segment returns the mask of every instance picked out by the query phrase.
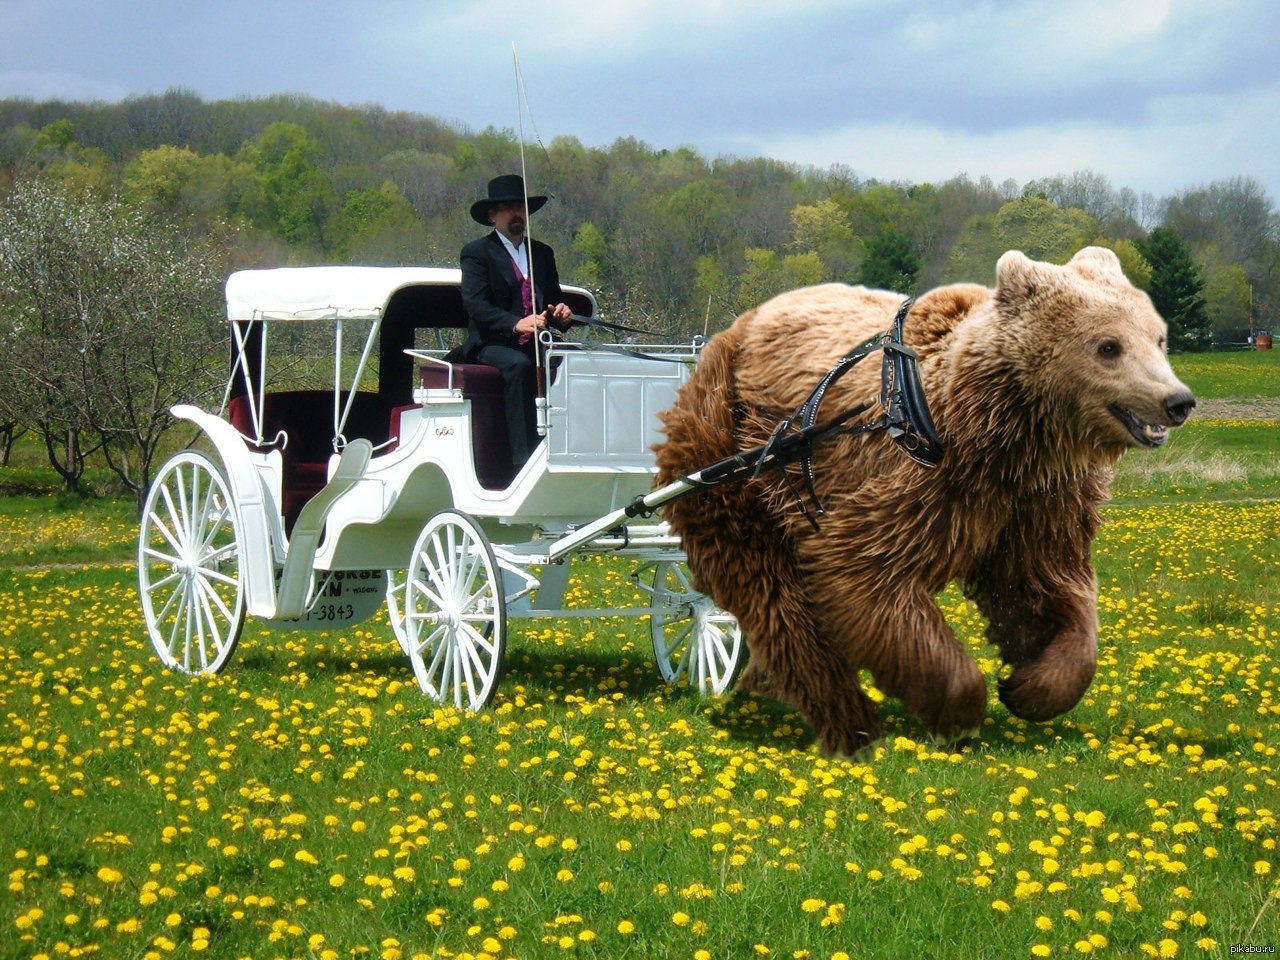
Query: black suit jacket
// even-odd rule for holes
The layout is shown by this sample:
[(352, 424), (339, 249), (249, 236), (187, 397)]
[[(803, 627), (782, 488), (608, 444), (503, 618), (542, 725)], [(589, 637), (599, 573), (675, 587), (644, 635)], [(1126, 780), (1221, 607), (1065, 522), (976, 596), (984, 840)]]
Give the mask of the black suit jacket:
[[(481, 347), (488, 345), (517, 346), (518, 335), (514, 330), (515, 324), (525, 315), (513, 262), (497, 232), (493, 232), (467, 244), (461, 251), (461, 294), (469, 319), (468, 335), (464, 347), (467, 357), (472, 359)], [(542, 242), (526, 240), (531, 246), (535, 300), (539, 309), (562, 302), (563, 297), (552, 248)]]

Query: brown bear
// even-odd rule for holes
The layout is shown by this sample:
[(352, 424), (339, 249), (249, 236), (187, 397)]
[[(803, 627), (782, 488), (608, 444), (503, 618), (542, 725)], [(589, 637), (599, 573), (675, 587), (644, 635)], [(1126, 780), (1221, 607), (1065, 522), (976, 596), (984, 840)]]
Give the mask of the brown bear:
[[(1166, 360), (1166, 326), (1145, 294), (1130, 284), (1111, 250), (1087, 247), (1062, 266), (1033, 261), (1015, 250), (999, 258), (995, 290), (976, 285), (943, 286), (918, 298), (906, 317), (903, 341), (918, 354), (920, 378), (946, 456), (929, 470), (905, 457), (883, 432), (840, 437), (813, 446), (814, 491), (825, 510), (816, 528), (796, 509), (795, 485), (776, 472), (695, 492), (661, 510), (681, 537), (696, 585), (737, 618), (747, 639), (751, 660), (738, 685), (788, 702), (803, 714), (827, 752), (851, 754), (880, 735), (879, 714), (859, 683), (862, 670), (940, 740), (955, 740), (978, 728), (988, 698), (982, 672), (947, 626), (934, 598), (953, 579), (978, 604), (1009, 672), (999, 683), (999, 698), (1019, 718), (1044, 721), (1074, 707), (1091, 682), (1096, 668), (1096, 581), (1089, 552), (1116, 463), (1128, 447), (1156, 447), (1188, 416), (1196, 401)], [(889, 327), (903, 299), (894, 293), (828, 283), (785, 293), (746, 313), (709, 342), (693, 375), (663, 417), (666, 440), (655, 447), (661, 485), (764, 442), (846, 351)], [(818, 421), (880, 392), (878, 354), (831, 386)]]

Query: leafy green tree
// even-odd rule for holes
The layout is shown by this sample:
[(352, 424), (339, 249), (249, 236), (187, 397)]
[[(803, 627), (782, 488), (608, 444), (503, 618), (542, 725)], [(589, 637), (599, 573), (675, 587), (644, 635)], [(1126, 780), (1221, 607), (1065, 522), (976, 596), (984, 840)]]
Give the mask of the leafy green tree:
[(1124, 273), (1131, 283), (1140, 289), (1148, 290), (1151, 280), (1151, 267), (1132, 240), (1125, 239), (1112, 242), (1104, 238), (1093, 241), (1095, 245), (1107, 247), (1116, 253)]
[(221, 154), (201, 155), (186, 147), (163, 145), (140, 153), (126, 165), (121, 178), (126, 198), (141, 207), (162, 216), (178, 219), (190, 218), (194, 224), (204, 227), (226, 218), (234, 218), (240, 211), (244, 198), (254, 191), (253, 171), (243, 162), (238, 163)]
[(734, 296), (734, 284), (722, 260), (710, 254), (698, 258), (695, 264), (696, 278), (691, 312), (694, 329), (706, 334), (727, 327), (736, 316), (737, 311)]
[[(412, 207), (396, 185), (388, 181), (377, 188), (353, 191), (348, 194), (337, 220), (338, 227), (336, 243), (348, 256), (360, 261), (383, 262), (397, 262), (404, 258), (396, 252), (401, 241), (414, 235), (418, 220)], [(407, 255), (412, 259), (412, 251), (404, 250)]]
[(853, 231), (846, 213), (834, 200), (827, 198), (812, 204), (797, 204), (790, 214), (792, 233), (791, 248), (797, 252), (812, 252), (818, 255), (825, 267), (825, 279), (848, 279), (855, 273), (857, 264), (862, 255), (862, 243)]
[(907, 295), (915, 288), (921, 265), (920, 259), (916, 254), (909, 240), (894, 230), (885, 229), (867, 241), (860, 277), (860, 283), (872, 288), (896, 291)]
[(1215, 341), (1220, 342), (1242, 342), (1252, 330), (1251, 309), (1251, 287), (1246, 271), (1240, 265), (1233, 265), (1210, 272), (1205, 281), (1204, 297)]
[(1005, 203), (994, 215), (983, 215), (972, 218), (958, 238), (952, 250), (945, 276), (946, 281), (992, 283), (996, 261), (1008, 250), (1017, 249), (1033, 259), (1063, 264), (1101, 232), (1097, 221), (1079, 209), (1062, 210), (1047, 200), (1035, 197), (1025, 197)]
[(1151, 267), (1151, 282), (1148, 291), (1155, 307), (1169, 326), (1169, 346), (1171, 350), (1197, 351), (1207, 349), (1211, 341), (1210, 320), (1204, 296), (1204, 282), (1186, 245), (1174, 231), (1160, 226), (1136, 245)]
[(242, 149), (240, 157), (257, 172), (261, 189), (258, 201), (251, 209), (257, 225), (277, 232), (290, 242), (325, 249), (328, 223), (335, 204), (334, 192), (328, 176), (317, 164), (317, 150), (307, 130), (298, 124), (278, 121), (271, 124), (257, 137)]
[(903, 192), (890, 185), (872, 182), (855, 194), (842, 196), (839, 202), (845, 211), (850, 225), (858, 236), (869, 237), (888, 229), (897, 229), (903, 220), (907, 198)]
[(608, 275), (609, 250), (607, 241), (602, 231), (590, 220), (578, 227), (571, 245), (572, 266), (575, 283), (597, 290), (602, 287), (604, 278)]
[(736, 301), (737, 312), (744, 312), (780, 293), (793, 289), (820, 283), (825, 273), (825, 268), (817, 254), (811, 251), (803, 253), (783, 256), (772, 250), (754, 248), (746, 250), (746, 264), (739, 285)]
[(31, 154), (34, 166), (46, 179), (59, 181), (72, 191), (90, 191), (103, 196), (111, 190), (113, 173), (108, 155), (101, 149), (82, 145), (76, 141), (73, 124), (65, 117), (42, 127), (34, 139)]
[[(680, 252), (691, 261), (698, 255), (719, 252), (730, 231), (731, 223), (730, 215), (731, 203), (723, 186), (709, 179), (697, 179), (658, 199), (656, 206), (657, 212), (667, 220), (670, 233), (670, 242), (683, 248)], [(675, 164), (677, 159), (665, 158), (664, 162)]]

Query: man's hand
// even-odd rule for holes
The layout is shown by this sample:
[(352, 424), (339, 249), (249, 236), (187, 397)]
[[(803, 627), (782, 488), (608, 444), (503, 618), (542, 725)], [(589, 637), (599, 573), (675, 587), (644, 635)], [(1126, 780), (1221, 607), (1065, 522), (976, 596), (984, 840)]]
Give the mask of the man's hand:
[(522, 318), (515, 324), (514, 331), (519, 334), (535, 334), (546, 326), (546, 322), (545, 317), (541, 314), (532, 314)]
[(549, 321), (555, 325), (559, 330), (567, 330), (571, 324), (572, 312), (568, 305), (562, 303), (547, 306), (545, 313)]

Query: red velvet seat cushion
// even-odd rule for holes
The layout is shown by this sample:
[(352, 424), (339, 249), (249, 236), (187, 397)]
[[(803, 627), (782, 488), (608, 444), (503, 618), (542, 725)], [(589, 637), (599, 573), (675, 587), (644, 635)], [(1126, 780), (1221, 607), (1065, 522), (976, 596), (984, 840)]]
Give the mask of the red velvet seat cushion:
[[(471, 436), (476, 474), (481, 484), (487, 489), (504, 489), (516, 473), (512, 463), (501, 374), (497, 368), (480, 364), (452, 363), (452, 387), (461, 390), (463, 397), (471, 401)], [(422, 386), (429, 389), (445, 389), (450, 383), (450, 367), (434, 364), (423, 364), (419, 378)]]

